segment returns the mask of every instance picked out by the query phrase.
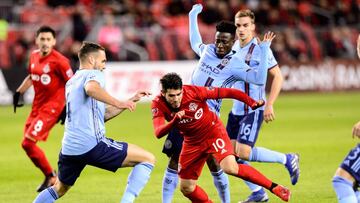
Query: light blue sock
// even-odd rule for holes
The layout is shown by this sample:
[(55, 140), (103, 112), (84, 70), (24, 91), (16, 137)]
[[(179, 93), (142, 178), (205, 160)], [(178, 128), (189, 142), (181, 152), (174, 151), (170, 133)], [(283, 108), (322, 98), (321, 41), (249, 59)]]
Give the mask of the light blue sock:
[(332, 181), (333, 185), (333, 187), (337, 195), (337, 200), (338, 198), (339, 203), (358, 203), (355, 192), (353, 189), (353, 184), (349, 181), (339, 176), (335, 176)]
[(150, 177), (150, 174), (153, 168), (153, 164), (143, 162), (136, 165), (135, 165), (128, 178), (127, 186), (125, 191), (121, 200), (121, 203), (132, 203), (139, 194), (144, 187), (145, 185), (148, 181)]
[(355, 193), (358, 203), (360, 203), (360, 191), (356, 191)]
[(222, 203), (230, 203), (230, 197), (229, 182), (228, 177), (221, 169), (217, 172), (211, 172), (213, 179), (214, 185), (215, 185)]
[(164, 175), (162, 189), (162, 203), (171, 203), (174, 193), (178, 183), (178, 175), (177, 171), (173, 169), (167, 168), (165, 173)]
[(259, 147), (253, 147), (251, 152), (250, 153), (249, 159), (250, 161), (263, 162), (279, 163), (284, 164), (286, 163), (286, 156), (285, 154), (270, 150), (265, 148)]
[(48, 188), (39, 193), (35, 200), (34, 199), (33, 203), (51, 203), (55, 202), (55, 200), (59, 198), (57, 193), (52, 186)]
[[(262, 189), (262, 187), (253, 183), (249, 182), (244, 180), (245, 183), (252, 192), (256, 192)], [(243, 164), (250, 165), (249, 162), (239, 159), (238, 158), (237, 162)]]

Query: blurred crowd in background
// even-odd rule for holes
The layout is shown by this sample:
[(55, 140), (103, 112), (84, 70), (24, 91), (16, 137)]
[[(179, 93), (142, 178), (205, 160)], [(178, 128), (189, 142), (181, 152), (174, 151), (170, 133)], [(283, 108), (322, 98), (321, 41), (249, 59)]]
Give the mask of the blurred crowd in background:
[(318, 61), (330, 58), (355, 59), (356, 55), (355, 47), (357, 36), (360, 30), (360, 0), (309, 0), (305, 1), (295, 0), (0, 0), (0, 68), (4, 69), (19, 68), (25, 68), (30, 51), (36, 48), (34, 44), (35, 30), (42, 25), (49, 25), (57, 31), (57, 44), (56, 48), (70, 59), (73, 67), (77, 67), (77, 52), (83, 40), (95, 41), (107, 48), (107, 56), (109, 61), (146, 61), (169, 60), (185, 60), (196, 59), (197, 57), (190, 47), (188, 33), (188, 13), (194, 3), (202, 3), (204, 8), (199, 17), (199, 26), (204, 42), (210, 43), (214, 42), (215, 24), (221, 20), (232, 20), (237, 10), (248, 8), (255, 12), (256, 20), (256, 31), (258, 35), (270, 30), (275, 32), (277, 36), (272, 45), (272, 50), (279, 63), (285, 63)]

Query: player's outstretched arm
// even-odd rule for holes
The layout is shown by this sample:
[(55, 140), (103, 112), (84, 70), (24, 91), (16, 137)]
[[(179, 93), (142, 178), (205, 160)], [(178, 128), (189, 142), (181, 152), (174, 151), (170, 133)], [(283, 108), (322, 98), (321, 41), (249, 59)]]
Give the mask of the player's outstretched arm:
[(352, 132), (353, 138), (357, 137), (360, 138), (360, 121), (356, 123), (353, 128)]
[(192, 9), (189, 13), (189, 35), (191, 47), (196, 54), (199, 55), (200, 55), (200, 47), (202, 43), (202, 40), (198, 27), (197, 17), (200, 12), (201, 14), (202, 8), (203, 8), (201, 4), (196, 4), (194, 5), (193, 5)]
[(102, 88), (101, 87), (98, 82), (94, 81), (89, 81), (85, 86), (85, 91), (88, 96), (92, 97), (97, 100), (105, 103), (106, 104), (114, 106), (117, 108), (122, 109), (129, 109), (130, 111), (134, 111), (136, 107), (136, 104), (132, 101), (120, 101), (113, 97), (109, 94)]
[(32, 86), (32, 82), (29, 74), (23, 81), (22, 83), (17, 89), (13, 96), (13, 103), (14, 109), (14, 113), (16, 113), (16, 108), (18, 107), (22, 107), (23, 105), (24, 104), (19, 104), (19, 99), (21, 94), (22, 94), (28, 89)]
[[(105, 118), (105, 122), (117, 116), (123, 112), (123, 111), (127, 109), (123, 108), (118, 108), (114, 106), (110, 105), (106, 105), (105, 113), (104, 118)], [(136, 93), (133, 97), (129, 98), (129, 101), (136, 102), (140, 101), (141, 98), (146, 96), (150, 96), (152, 94), (148, 91), (140, 90), (136, 92)]]
[[(243, 92), (237, 89), (231, 88), (215, 88), (209, 89), (205, 88), (203, 89), (207, 92), (206, 93), (205, 99), (215, 99), (228, 98), (235, 99), (239, 101), (243, 102), (249, 106), (253, 109), (256, 109), (264, 105), (266, 103), (262, 100), (256, 101)], [(201, 92), (201, 91), (202, 90), (198, 91)]]
[(269, 31), (270, 32), (265, 33), (264, 36), (263, 40), (261, 42), (258, 38), (259, 44), (259, 46), (261, 50), (260, 61), (257, 69), (250, 69), (247, 73), (246, 78), (246, 82), (253, 83), (259, 85), (265, 85), (266, 83), (268, 68), (268, 59), (270, 48), (271, 43), (272, 41), (276, 36), (274, 33)]

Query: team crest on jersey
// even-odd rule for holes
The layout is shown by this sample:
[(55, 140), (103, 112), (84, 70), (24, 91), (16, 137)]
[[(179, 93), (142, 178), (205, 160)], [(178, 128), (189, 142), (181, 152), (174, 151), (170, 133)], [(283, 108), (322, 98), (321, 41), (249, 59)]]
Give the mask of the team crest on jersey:
[(189, 106), (189, 110), (191, 111), (195, 111), (197, 109), (198, 105), (195, 103), (190, 103)]
[(51, 81), (51, 77), (47, 74), (42, 74), (40, 78), (41, 83), (44, 85), (48, 85)]
[(221, 65), (224, 66), (225, 66), (229, 63), (229, 59), (227, 58), (223, 58), (221, 61)]
[(45, 73), (49, 73), (50, 71), (50, 69), (49, 64), (46, 64), (43, 69), (44, 74)]

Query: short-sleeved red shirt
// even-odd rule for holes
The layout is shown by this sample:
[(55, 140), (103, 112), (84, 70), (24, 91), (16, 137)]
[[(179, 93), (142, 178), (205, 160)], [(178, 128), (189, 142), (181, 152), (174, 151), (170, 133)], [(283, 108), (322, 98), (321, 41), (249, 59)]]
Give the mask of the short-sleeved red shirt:
[(32, 83), (34, 87), (35, 93), (32, 110), (36, 111), (44, 107), (50, 107), (50, 106), (60, 112), (65, 104), (65, 85), (68, 80), (72, 77), (73, 73), (68, 59), (60, 53), (53, 49), (50, 54), (44, 57), (41, 57), (39, 50), (36, 50), (31, 53), (29, 62), (28, 71), (31, 77)]

